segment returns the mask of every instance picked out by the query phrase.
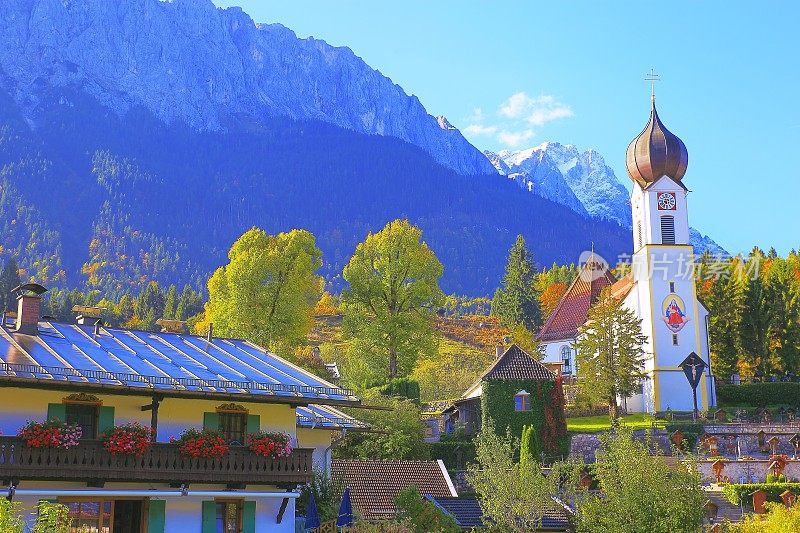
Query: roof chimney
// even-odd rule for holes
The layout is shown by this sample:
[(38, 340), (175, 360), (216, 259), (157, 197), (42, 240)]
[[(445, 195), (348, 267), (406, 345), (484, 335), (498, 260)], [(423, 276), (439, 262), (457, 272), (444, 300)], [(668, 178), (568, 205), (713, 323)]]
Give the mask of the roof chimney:
[(209, 325), (207, 335), (207, 342), (211, 343), (213, 340), (213, 323), (209, 323)]
[(15, 327), (15, 331), (23, 334), (34, 335), (38, 335), (38, 323), (40, 318), (42, 297), (40, 296), (48, 290), (39, 284), (29, 283), (16, 287), (11, 291), (16, 295), (18, 302), (18, 309)]
[(496, 358), (499, 359), (505, 352), (505, 348), (504, 344), (500, 343), (499, 342), (496, 346)]

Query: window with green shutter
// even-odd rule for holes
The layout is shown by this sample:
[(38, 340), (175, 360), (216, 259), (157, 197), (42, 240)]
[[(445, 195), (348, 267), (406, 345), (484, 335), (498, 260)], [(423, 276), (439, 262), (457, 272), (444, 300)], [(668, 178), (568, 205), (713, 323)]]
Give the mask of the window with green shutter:
[(48, 403), (47, 419), (50, 420), (57, 419), (61, 421), (66, 421), (66, 406), (62, 403)]
[(245, 501), (243, 504), (242, 533), (255, 533), (256, 513), (256, 501)]
[(165, 514), (166, 500), (149, 500), (148, 512), (147, 533), (165, 533)]

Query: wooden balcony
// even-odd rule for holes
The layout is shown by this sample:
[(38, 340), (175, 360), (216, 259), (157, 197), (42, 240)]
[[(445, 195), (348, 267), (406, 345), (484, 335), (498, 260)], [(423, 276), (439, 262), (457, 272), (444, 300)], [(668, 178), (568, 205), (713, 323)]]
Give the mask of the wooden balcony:
[(177, 445), (168, 443), (154, 443), (141, 458), (123, 455), (113, 456), (106, 451), (100, 441), (84, 441), (76, 447), (69, 449), (29, 448), (19, 437), (0, 437), (0, 479), (4, 483), (30, 480), (51, 481), (72, 481), (92, 483), (120, 482), (167, 483), (174, 484), (209, 483), (241, 486), (251, 484), (290, 486), (310, 481), (312, 470), (312, 449), (298, 448), (289, 457), (273, 459), (259, 456), (242, 446), (232, 446), (225, 457), (212, 459), (204, 458), (193, 459), (180, 454)]

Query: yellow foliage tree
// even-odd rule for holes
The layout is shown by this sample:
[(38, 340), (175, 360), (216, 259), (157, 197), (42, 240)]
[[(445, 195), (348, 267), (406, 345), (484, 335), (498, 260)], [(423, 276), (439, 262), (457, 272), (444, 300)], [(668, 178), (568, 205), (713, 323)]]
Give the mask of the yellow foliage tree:
[(221, 335), (246, 339), (272, 349), (282, 346), (293, 346), (302, 343), (312, 326), (312, 312), (322, 292), (323, 279), (315, 273), (322, 266), (321, 253), (312, 234), (304, 230), (296, 230), (271, 236), (259, 228), (251, 228), (234, 243), (229, 252), (229, 263), (215, 271), (208, 283), (209, 299), (206, 304), (204, 320), (196, 325), (196, 329), (203, 333), (211, 322), (215, 332)]

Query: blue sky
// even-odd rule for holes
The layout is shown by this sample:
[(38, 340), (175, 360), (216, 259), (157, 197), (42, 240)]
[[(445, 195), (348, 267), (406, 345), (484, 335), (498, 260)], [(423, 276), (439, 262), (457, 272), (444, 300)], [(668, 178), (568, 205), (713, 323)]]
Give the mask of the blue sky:
[(800, 246), (800, 108), (797, 95), (800, 90), (800, 3), (787, 1), (766, 3), (727, 1), (682, 2), (608, 1), (520, 1), (418, 0), (401, 2), (331, 1), (213, 0), (220, 6), (239, 5), (258, 22), (280, 22), (302, 37), (314, 36), (337, 46), (347, 46), (368, 63), (421, 100), (431, 115), (443, 114), (480, 149), (525, 148), (550, 140), (598, 149), (623, 183), (630, 186), (623, 162), (628, 142), (645, 126), (649, 111), (650, 85), (642, 78), (653, 67), (663, 78), (656, 86), (658, 112), (669, 129), (684, 139), (690, 154), (685, 184), (690, 188), (690, 223), (733, 252), (749, 250), (753, 246), (774, 247), (782, 254)]

